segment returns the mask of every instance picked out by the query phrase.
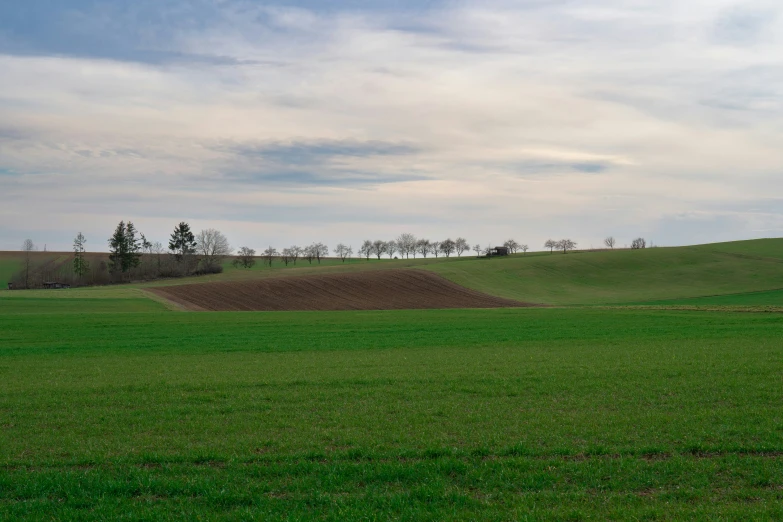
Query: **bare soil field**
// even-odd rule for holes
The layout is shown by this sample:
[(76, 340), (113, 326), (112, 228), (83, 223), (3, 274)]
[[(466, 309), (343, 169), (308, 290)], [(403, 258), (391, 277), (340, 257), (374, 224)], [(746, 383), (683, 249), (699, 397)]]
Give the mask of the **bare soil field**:
[(403, 269), (333, 274), (313, 276), (270, 278), (265, 280), (203, 283), (146, 289), (190, 310), (209, 311), (307, 311), (475, 308), (523, 307), (536, 305), (492, 296), (460, 286), (430, 272)]

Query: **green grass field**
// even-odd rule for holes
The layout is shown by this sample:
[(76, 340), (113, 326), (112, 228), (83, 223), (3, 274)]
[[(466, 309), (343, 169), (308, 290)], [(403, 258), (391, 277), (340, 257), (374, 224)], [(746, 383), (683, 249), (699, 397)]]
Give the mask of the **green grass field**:
[[(759, 312), (781, 304), (780, 264), (774, 241), (736, 254), (735, 245), (511, 257), (507, 259), (415, 262), (473, 285), (572, 305), (626, 302), (635, 306), (478, 310), (241, 313), (179, 312), (153, 299), (136, 285), (57, 291), (0, 292), (0, 520), (194, 520), (564, 520), (783, 519), (783, 314)], [(685, 304), (695, 310), (665, 310), (659, 306)], [(705, 310), (728, 305), (744, 312)], [(549, 279), (530, 283), (528, 275)]]
[[(625, 250), (527, 256), (516, 255), (505, 259), (474, 259), (456, 263), (427, 264), (426, 268), (462, 285), (494, 295), (531, 302), (561, 305), (588, 304), (611, 304), (710, 296), (783, 289), (783, 239), (776, 239), (692, 247), (658, 248), (635, 251)], [(742, 248), (746, 249), (748, 255), (738, 255)]]
[(22, 265), (21, 258), (17, 259), (11, 256), (2, 256), (0, 259), (0, 291), (7, 289), (8, 281), (21, 269)]

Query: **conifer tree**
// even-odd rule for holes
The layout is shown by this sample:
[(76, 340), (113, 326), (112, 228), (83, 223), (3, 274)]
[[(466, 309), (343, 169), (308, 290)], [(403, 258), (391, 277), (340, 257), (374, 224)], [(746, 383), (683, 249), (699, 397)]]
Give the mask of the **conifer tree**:
[(197, 244), (194, 235), (191, 231), (188, 223), (182, 222), (176, 226), (169, 242), (169, 250), (173, 252), (177, 261), (180, 262), (186, 257), (195, 253)]
[(110, 258), (109, 268), (111, 273), (125, 273), (139, 265), (140, 261), (140, 246), (139, 241), (136, 237), (137, 231), (131, 221), (126, 222), (121, 221), (118, 225), (109, 241), (110, 251), (109, 260)]
[(74, 241), (73, 247), (75, 256), (74, 258), (73, 265), (74, 273), (80, 278), (84, 276), (89, 270), (89, 264), (84, 257), (86, 240), (83, 234), (79, 232)]

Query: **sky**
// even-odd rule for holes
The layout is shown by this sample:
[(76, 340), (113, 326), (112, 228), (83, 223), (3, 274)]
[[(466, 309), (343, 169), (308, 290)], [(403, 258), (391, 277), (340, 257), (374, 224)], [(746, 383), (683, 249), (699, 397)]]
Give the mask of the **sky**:
[(547, 239), (572, 238), (580, 248), (599, 247), (609, 234), (622, 246), (641, 236), (661, 247), (783, 235), (783, 4), (777, 0), (527, 0), (523, 1), (359, 0), (260, 2), (245, 0), (30, 0), (0, 3), (0, 250), (19, 250), (26, 237), (49, 250), (69, 250), (78, 231), (86, 234), (88, 250), (106, 251), (108, 238), (119, 220), (131, 220), (149, 239), (165, 242), (176, 224), (187, 220), (193, 229), (218, 228), (236, 248), (347, 243), (357, 249), (363, 239), (392, 239), (405, 232), (434, 240), (464, 236), (470, 243), (499, 244), (510, 237), (539, 251)]

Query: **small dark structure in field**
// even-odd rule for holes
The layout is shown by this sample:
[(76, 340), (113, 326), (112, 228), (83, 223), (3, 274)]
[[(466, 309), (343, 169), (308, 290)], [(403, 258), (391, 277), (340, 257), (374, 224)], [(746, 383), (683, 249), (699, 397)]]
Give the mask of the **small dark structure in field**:
[(495, 247), (489, 250), (488, 257), (501, 256), (505, 256), (509, 255), (509, 251), (507, 247), (499, 246), (500, 247)]
[(12, 282), (7, 283), (8, 286), (8, 290), (13, 290), (14, 288), (14, 286)]
[(70, 284), (63, 283), (57, 282), (44, 282), (43, 285), (44, 289), (68, 289), (70, 288)]

